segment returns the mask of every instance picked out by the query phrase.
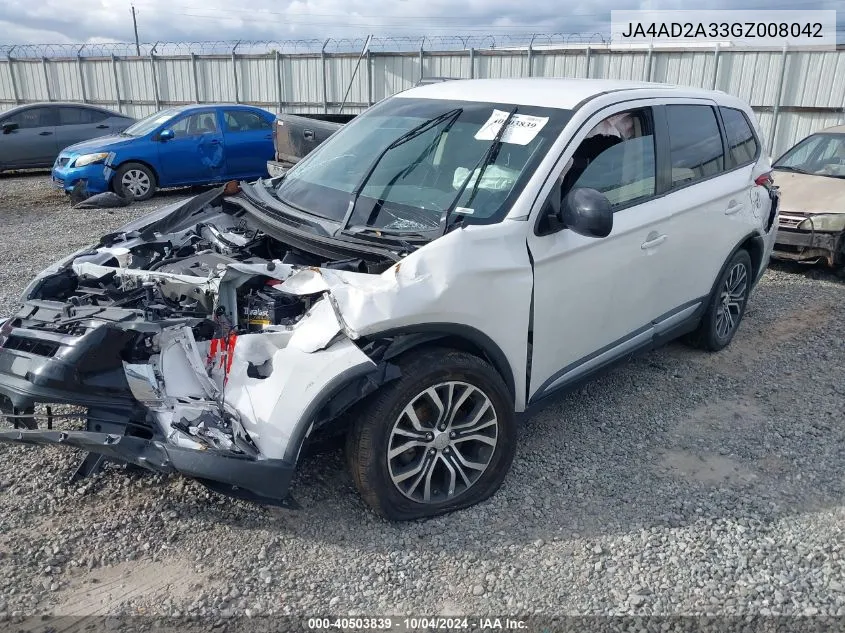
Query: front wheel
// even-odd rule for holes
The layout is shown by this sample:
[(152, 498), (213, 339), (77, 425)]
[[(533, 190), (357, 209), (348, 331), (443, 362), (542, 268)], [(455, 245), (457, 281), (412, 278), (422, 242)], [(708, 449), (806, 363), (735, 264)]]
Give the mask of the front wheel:
[(156, 179), (151, 169), (140, 163), (133, 163), (129, 162), (122, 165), (117, 169), (114, 178), (114, 189), (117, 194), (131, 201), (141, 201), (149, 199), (154, 194), (156, 187)]
[(359, 407), (347, 438), (347, 458), (353, 480), (366, 503), (381, 516), (391, 520), (408, 520), (433, 516), (469, 506), (488, 498), (499, 488), (509, 469), (515, 453), (516, 436), (512, 399), (501, 377), (487, 362), (469, 353), (448, 349), (429, 349), (406, 356), (400, 363), (402, 377), (384, 388)]
[(746, 250), (742, 249), (735, 253), (723, 271), (717, 283), (715, 291), (711, 298), (707, 309), (697, 330), (691, 334), (689, 340), (694, 346), (711, 351), (719, 351), (730, 343), (738, 328), (745, 311), (752, 284), (752, 268), (750, 256)]

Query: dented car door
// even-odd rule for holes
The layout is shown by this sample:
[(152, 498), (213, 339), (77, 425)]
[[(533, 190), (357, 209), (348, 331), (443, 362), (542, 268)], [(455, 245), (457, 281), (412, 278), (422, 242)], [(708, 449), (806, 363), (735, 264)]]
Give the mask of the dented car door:
[(184, 116), (168, 125), (166, 129), (172, 131), (173, 137), (166, 140), (160, 140), (158, 149), (160, 166), (159, 185), (163, 186), (217, 181), (227, 177), (226, 170), (225, 143), (217, 113), (213, 109)]

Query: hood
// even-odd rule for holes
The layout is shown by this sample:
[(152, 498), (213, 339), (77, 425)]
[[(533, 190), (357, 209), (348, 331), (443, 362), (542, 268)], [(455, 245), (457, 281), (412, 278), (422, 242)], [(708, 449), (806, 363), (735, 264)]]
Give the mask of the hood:
[(787, 213), (791, 212), (809, 214), (826, 213), (845, 213), (845, 179), (841, 178), (781, 171), (775, 170), (774, 179), (775, 185), (779, 187), (781, 194), (780, 208), (782, 213)]
[(111, 151), (137, 140), (137, 137), (133, 137), (113, 135), (91, 139), (69, 146), (62, 151), (62, 155), (72, 156), (107, 151)]

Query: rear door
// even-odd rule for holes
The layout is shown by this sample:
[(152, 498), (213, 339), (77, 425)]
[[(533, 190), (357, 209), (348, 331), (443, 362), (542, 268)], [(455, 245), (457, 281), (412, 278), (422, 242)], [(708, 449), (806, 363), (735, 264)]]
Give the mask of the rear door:
[(663, 156), (670, 178), (669, 189), (665, 197), (673, 212), (668, 228), (671, 237), (666, 244), (667, 255), (674, 263), (673, 268), (662, 271), (661, 282), (672, 296), (678, 296), (682, 303), (704, 298), (709, 295), (723, 265), (732, 251), (748, 234), (753, 224), (747, 218), (753, 213), (750, 194), (752, 163), (740, 169), (732, 169), (732, 162), (725, 149), (717, 105), (710, 100), (666, 100), (664, 106), (656, 109), (658, 123), (664, 125), (669, 140), (668, 155)]
[(173, 130), (174, 138), (159, 142), (158, 151), (161, 168), (159, 172), (161, 186), (185, 184), (197, 184), (215, 182), (225, 178), (225, 154), (224, 139), (218, 119), (216, 110), (210, 109), (184, 115), (170, 123), (166, 129)]
[(241, 109), (224, 109), (222, 113), (225, 144), (227, 173), (229, 177), (252, 179), (266, 176), (266, 162), (273, 159), (272, 123), (257, 113)]
[(59, 151), (71, 145), (90, 139), (109, 134), (111, 129), (106, 121), (109, 117), (107, 113), (96, 109), (70, 106), (57, 106), (58, 118), (56, 129), (56, 138)]
[(0, 119), (0, 124), (15, 123), (19, 127), (4, 134), (0, 134), (0, 162), (5, 168), (20, 167), (51, 167), (58, 153), (55, 130), (56, 108), (51, 106), (33, 106)]

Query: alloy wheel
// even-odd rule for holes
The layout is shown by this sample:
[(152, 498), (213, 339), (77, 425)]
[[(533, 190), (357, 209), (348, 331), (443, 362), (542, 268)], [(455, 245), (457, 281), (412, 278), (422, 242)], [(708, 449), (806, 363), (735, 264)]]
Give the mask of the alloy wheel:
[(738, 326), (745, 300), (748, 283), (747, 267), (742, 263), (737, 263), (731, 269), (724, 283), (716, 311), (716, 333), (723, 340), (729, 337)]
[(390, 476), (393, 483), (404, 496), (418, 503), (440, 503), (461, 495), (478, 481), (487, 469), (495, 451), (498, 439), (498, 420), (495, 409), (489, 397), (478, 388), (465, 382), (449, 381), (429, 387), (413, 398), (400, 414), (394, 424), (389, 438), (387, 459)]

